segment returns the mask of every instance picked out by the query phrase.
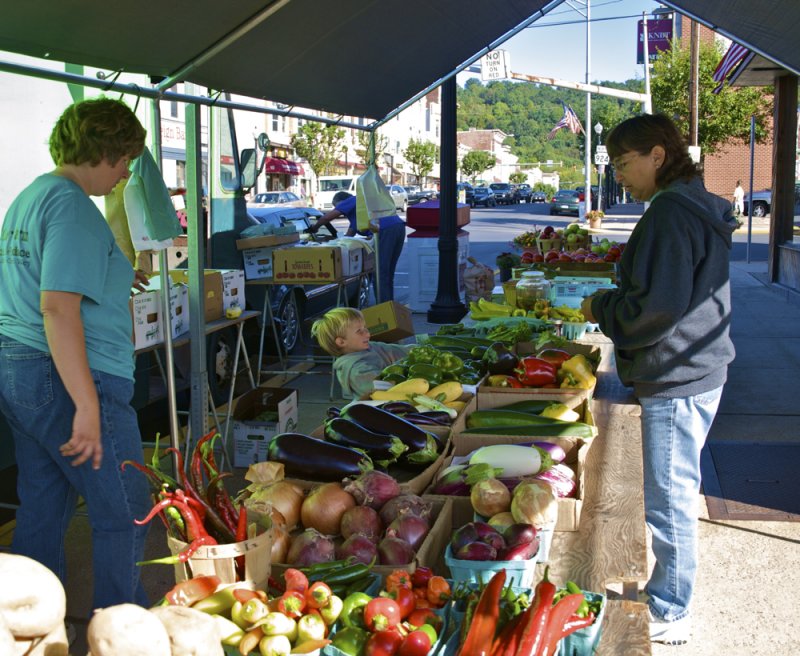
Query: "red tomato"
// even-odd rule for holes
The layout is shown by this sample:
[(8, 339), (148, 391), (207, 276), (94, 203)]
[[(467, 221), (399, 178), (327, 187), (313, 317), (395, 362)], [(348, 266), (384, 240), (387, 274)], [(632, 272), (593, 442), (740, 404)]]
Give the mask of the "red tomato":
[(209, 575), (205, 576), (200, 576), (182, 581), (177, 584), (164, 596), (170, 605), (190, 606), (195, 603), (213, 594), (221, 582), (220, 578), (214, 575)]
[(411, 578), (413, 587), (427, 587), (428, 580), (433, 576), (433, 572), (431, 568), (427, 567), (417, 567), (411, 575)]
[(406, 619), (407, 623), (415, 627), (419, 627), (425, 624), (430, 624), (438, 633), (441, 629), (443, 622), (442, 617), (438, 615), (430, 609), (426, 608), (418, 608), (411, 613)]
[(397, 656), (426, 656), (432, 647), (430, 638), (424, 631), (416, 630), (408, 634), (403, 640), (397, 653)]
[(403, 640), (403, 638), (394, 630), (386, 630), (373, 633), (369, 638), (365, 646), (364, 656), (394, 656), (397, 652)]
[(414, 593), (410, 588), (400, 587), (389, 593), (389, 598), (397, 602), (400, 610), (400, 615), (401, 619), (406, 619), (411, 612), (416, 608), (416, 598)]
[(309, 586), (309, 582), (307, 576), (300, 570), (293, 568), (289, 568), (284, 572), (285, 590), (287, 591), (296, 590), (304, 595)]
[(383, 597), (376, 597), (367, 604), (364, 611), (364, 622), (368, 630), (375, 632), (383, 631), (397, 625), (401, 620), (401, 614), (400, 607), (395, 600)]

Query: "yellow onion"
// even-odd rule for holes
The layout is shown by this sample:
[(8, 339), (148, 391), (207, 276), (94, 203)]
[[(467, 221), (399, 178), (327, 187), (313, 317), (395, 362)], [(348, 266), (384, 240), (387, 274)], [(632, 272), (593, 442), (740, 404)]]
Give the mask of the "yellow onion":
[(290, 544), (290, 536), (286, 529), (280, 526), (273, 526), (272, 533), (271, 562), (274, 563), (285, 563)]
[(315, 529), (324, 535), (335, 535), (340, 533), (340, 528), (343, 515), (347, 510), (356, 506), (356, 502), (353, 496), (344, 490), (340, 483), (330, 482), (319, 486), (313, 490), (303, 502), (301, 508), (301, 522), (306, 529), (311, 528)]
[(511, 494), (505, 484), (496, 479), (491, 478), (480, 481), (472, 486), (470, 494), (470, 499), (474, 510), (480, 515), (484, 517), (491, 517), (499, 513), (508, 511), (511, 503)]

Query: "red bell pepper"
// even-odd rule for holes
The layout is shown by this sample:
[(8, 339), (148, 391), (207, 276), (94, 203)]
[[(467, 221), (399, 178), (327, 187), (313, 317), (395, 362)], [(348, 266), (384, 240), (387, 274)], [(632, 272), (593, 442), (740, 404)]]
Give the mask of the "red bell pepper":
[(562, 349), (548, 348), (538, 352), (536, 356), (537, 357), (551, 363), (557, 367), (560, 367), (562, 363), (572, 357), (569, 353)]
[(553, 384), (557, 382), (557, 367), (548, 361), (532, 356), (521, 358), (515, 371), (517, 378), (525, 387), (540, 387), (549, 384)]

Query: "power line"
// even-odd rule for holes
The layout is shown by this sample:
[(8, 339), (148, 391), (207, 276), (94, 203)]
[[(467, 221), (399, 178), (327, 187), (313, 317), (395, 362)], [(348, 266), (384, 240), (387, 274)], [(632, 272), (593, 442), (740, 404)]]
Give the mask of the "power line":
[[(569, 25), (576, 24), (585, 25), (587, 21), (584, 19), (579, 20), (545, 23), (542, 24), (536, 23), (530, 25), (525, 29)], [(633, 15), (621, 16), (594, 18), (589, 20), (590, 23), (635, 18), (641, 19), (642, 15), (640, 14)]]

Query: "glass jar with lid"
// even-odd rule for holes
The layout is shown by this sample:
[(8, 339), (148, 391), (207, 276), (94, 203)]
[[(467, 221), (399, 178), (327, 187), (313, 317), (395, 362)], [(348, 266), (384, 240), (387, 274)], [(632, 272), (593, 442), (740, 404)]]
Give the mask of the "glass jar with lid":
[(545, 277), (544, 271), (525, 271), (522, 275), (516, 286), (516, 302), (517, 306), (528, 311), (534, 310), (537, 301), (550, 301), (550, 294), (551, 286), (549, 281)]

